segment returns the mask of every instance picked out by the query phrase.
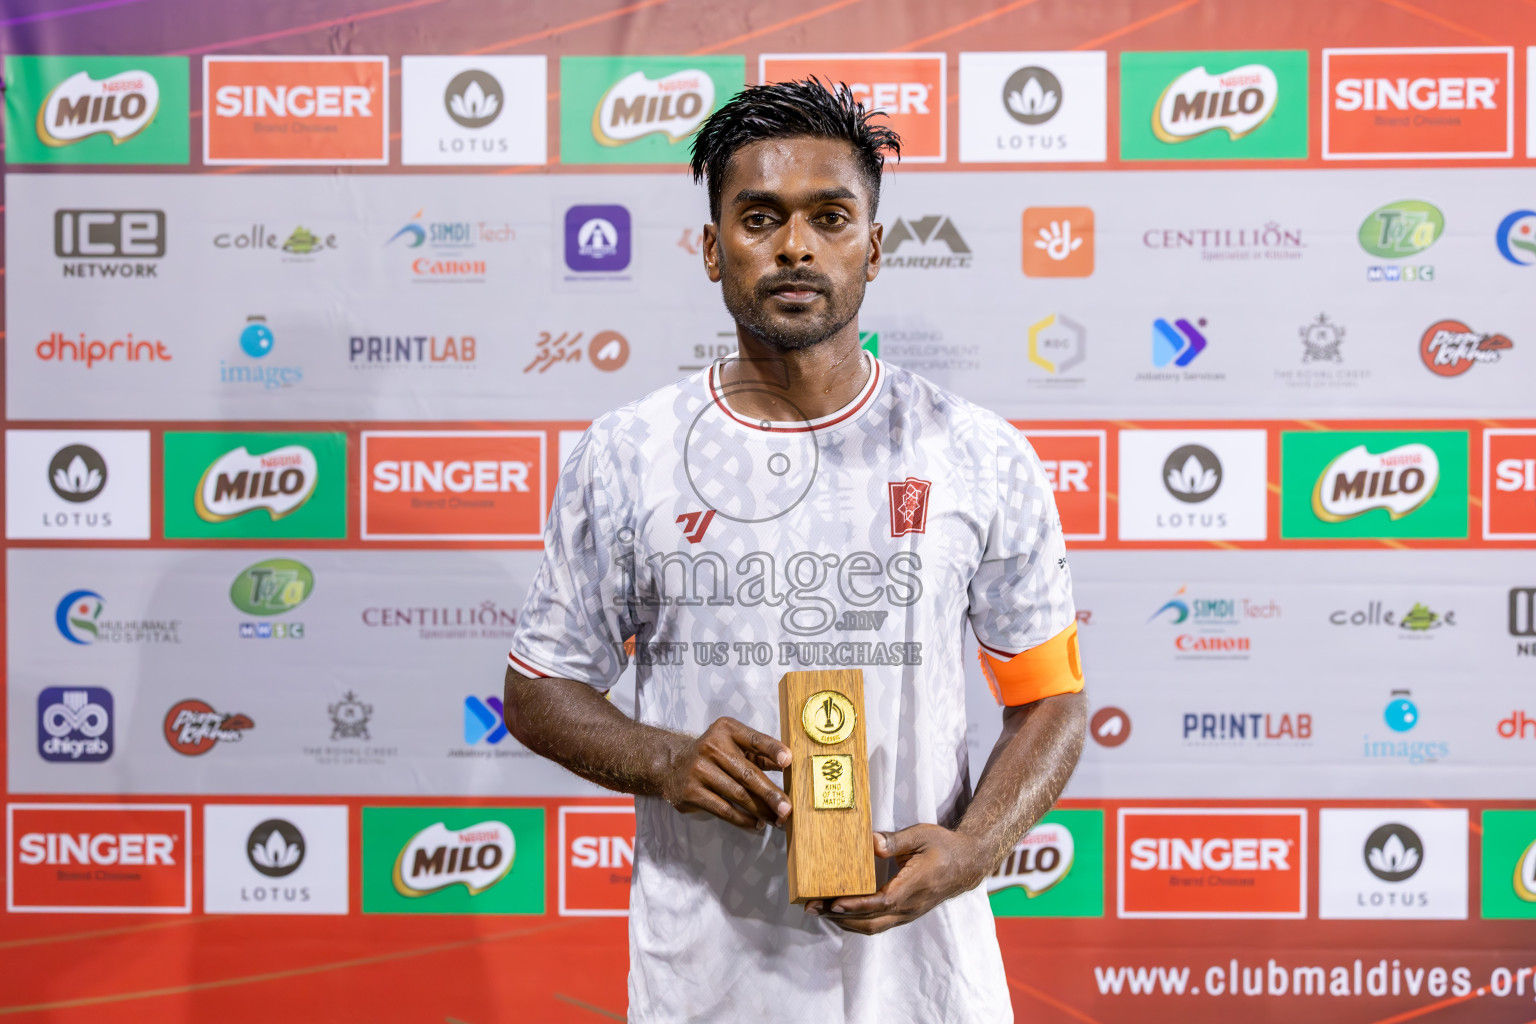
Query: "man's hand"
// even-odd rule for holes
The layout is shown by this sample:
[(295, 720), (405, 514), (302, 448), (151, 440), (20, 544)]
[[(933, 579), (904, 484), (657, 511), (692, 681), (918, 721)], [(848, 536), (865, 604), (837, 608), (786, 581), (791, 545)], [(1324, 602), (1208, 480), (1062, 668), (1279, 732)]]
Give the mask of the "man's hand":
[(696, 741), (680, 736), (662, 783), (661, 795), (680, 812), (705, 811), (744, 829), (759, 830), (767, 823), (782, 826), (792, 809), (787, 795), (764, 775), (763, 770), (781, 770), (791, 762), (790, 750), (776, 739), (755, 731), (733, 718), (725, 717), (716, 720)]
[(934, 824), (918, 824), (896, 832), (874, 832), (875, 855), (898, 862), (898, 871), (879, 891), (871, 895), (809, 901), (804, 905), (807, 913), (826, 916), (845, 930), (872, 935), (918, 918), (942, 902), (979, 884), (986, 870), (980, 863), (977, 843), (965, 835)]

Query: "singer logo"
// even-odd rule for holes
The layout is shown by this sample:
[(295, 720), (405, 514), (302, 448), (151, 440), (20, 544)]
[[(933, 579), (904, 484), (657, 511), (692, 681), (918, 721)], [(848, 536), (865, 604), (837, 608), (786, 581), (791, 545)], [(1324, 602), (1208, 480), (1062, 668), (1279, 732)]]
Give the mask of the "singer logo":
[(204, 164), (388, 164), (388, 57), (235, 57), (205, 56), (203, 96), (210, 107), (204, 117)]
[(566, 806), (559, 810), (559, 913), (563, 916), (624, 916), (628, 912), (636, 829), (633, 805), (613, 806)]
[(364, 473), (367, 483), (362, 496), (362, 538), (369, 540), (537, 541), (542, 533), (545, 507), (545, 435), (542, 431), (364, 432), (361, 438)]
[(187, 804), (12, 804), (8, 806), (7, 909), (12, 912), (57, 913), (189, 913), (191, 909), (190, 808)]
[(1306, 811), (1302, 809), (1206, 809), (1122, 808), (1119, 812), (1119, 916), (1126, 918), (1306, 918)]
[(760, 57), (760, 82), (798, 81), (814, 75), (833, 83), (847, 83), (855, 99), (868, 110), (885, 114), (879, 123), (887, 124), (901, 135), (903, 162), (943, 162), (946, 157), (946, 54), (926, 53), (892, 55), (847, 53), (843, 54), (765, 54)]
[(1483, 534), (1486, 539), (1511, 540), (1536, 540), (1536, 430), (1525, 429), (1485, 429), (1483, 435)]
[(1021, 426), (1040, 460), (1055, 499), (1065, 537), (1069, 540), (1104, 540), (1106, 517), (1105, 458), (1106, 433), (1102, 431), (1066, 431), (1025, 429)]
[(1323, 156), (1330, 160), (1470, 158), (1506, 158), (1513, 155), (1513, 47), (1446, 47), (1382, 49), (1324, 49), (1323, 54)]
[(909, 477), (905, 481), (889, 483), (891, 534), (893, 538), (910, 533), (925, 533), (929, 492), (932, 486), (930, 482)]

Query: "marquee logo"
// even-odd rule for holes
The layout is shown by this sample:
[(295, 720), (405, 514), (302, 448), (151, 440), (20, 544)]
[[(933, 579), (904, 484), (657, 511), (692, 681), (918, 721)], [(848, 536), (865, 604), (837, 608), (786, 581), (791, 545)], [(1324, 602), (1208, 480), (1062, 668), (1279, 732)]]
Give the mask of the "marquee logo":
[(1435, 451), (1425, 444), (1410, 443), (1375, 454), (1362, 445), (1353, 447), (1333, 459), (1319, 476), (1312, 498), (1314, 513), (1325, 522), (1341, 522), (1374, 509), (1384, 509), (1394, 521), (1419, 509), (1432, 497), (1439, 482), (1439, 463)]
[(1323, 49), (1323, 155), (1326, 160), (1499, 158), (1513, 156), (1513, 47), (1442, 47), (1438, 48)]
[(48, 687), (40, 692), (38, 700), (38, 746), (40, 757), (51, 762), (99, 763), (108, 759), (114, 750), (113, 723), (113, 699), (110, 691), (99, 687)]
[(542, 534), (545, 506), (545, 435), (538, 431), (365, 431), (361, 436), (364, 485), (362, 497), (362, 537), (366, 540), (537, 540)]
[(178, 702), (168, 710), (163, 723), (163, 731), (168, 744), (178, 753), (188, 756), (198, 756), (206, 753), (220, 742), (238, 743), (246, 731), (255, 725), (252, 719), (241, 713), (226, 714), (214, 710), (211, 706), (200, 700), (189, 699)]
[(243, 446), (222, 455), (205, 471), (196, 491), (195, 506), (199, 516), (209, 522), (222, 522), (258, 509), (265, 509), (275, 521), (299, 509), (312, 495), (318, 481), (318, 461), (310, 450), (300, 445), (287, 445), (259, 455), (253, 455)]
[(1306, 918), (1306, 849), (1307, 813), (1304, 809), (1122, 808), (1119, 812), (1119, 916), (1126, 918)]
[(1307, 55), (1305, 51), (1218, 51), (1194, 52), (1124, 53), (1121, 57), (1121, 154), (1125, 159), (1200, 159), (1299, 158), (1307, 156)]
[(191, 830), (189, 805), (64, 803), (58, 804), (13, 803), (7, 806), (7, 910), (14, 913), (189, 913), (191, 909)]
[(4, 63), (5, 95), (5, 145), (10, 163), (137, 163), (150, 164), (187, 163), (187, 58), (179, 57), (6, 56)]
[(388, 160), (388, 58), (363, 56), (283, 57), (204, 56), (204, 98), (209, 108), (204, 115), (203, 155), (205, 164), (386, 164)]
[(1283, 431), (1281, 435), (1281, 538), (1449, 538), (1468, 535), (1468, 434), (1464, 431)]
[(1217, 75), (1202, 66), (1189, 70), (1170, 83), (1158, 100), (1153, 121), (1153, 133), (1163, 142), (1178, 143), (1206, 132), (1224, 130), (1231, 139), (1243, 138), (1262, 125), (1274, 111), (1278, 97), (1278, 78), (1269, 67), (1259, 64), (1248, 64)]
[(1501, 334), (1488, 334), (1474, 331), (1461, 321), (1448, 319), (1434, 323), (1421, 335), (1420, 354), (1425, 366), (1438, 376), (1445, 377), (1459, 376), (1477, 364), (1490, 364), (1499, 362), (1502, 354), (1513, 348), (1513, 341)]

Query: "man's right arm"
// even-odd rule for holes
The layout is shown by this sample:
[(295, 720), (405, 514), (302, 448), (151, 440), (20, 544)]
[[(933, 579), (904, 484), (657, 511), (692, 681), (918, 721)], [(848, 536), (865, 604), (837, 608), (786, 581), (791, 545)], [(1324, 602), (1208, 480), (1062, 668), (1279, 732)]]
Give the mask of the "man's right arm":
[(782, 825), (791, 811), (787, 795), (765, 775), (765, 770), (780, 771), (792, 758), (786, 746), (732, 718), (719, 718), (698, 738), (633, 721), (610, 703), (597, 689), (579, 681), (557, 678), (531, 678), (507, 668), (504, 703), (507, 728), (523, 745), (595, 784), (624, 793), (662, 797), (680, 812), (707, 812), (745, 829), (760, 829), (765, 824)]

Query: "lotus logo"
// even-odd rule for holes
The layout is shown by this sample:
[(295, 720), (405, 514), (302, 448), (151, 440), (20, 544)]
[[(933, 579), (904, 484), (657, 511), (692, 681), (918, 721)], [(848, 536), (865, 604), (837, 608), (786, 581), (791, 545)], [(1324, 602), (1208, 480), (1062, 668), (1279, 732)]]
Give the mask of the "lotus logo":
[(284, 877), (296, 871), (303, 861), (306, 851), (305, 842), (301, 832), (288, 821), (281, 819), (269, 819), (256, 826), (247, 838), (246, 847), (249, 862), (262, 875), (275, 878)]
[(127, 141), (148, 127), (158, 110), (159, 92), (157, 80), (145, 71), (130, 70), (96, 81), (86, 71), (78, 72), (63, 81), (50, 92), (38, 112), (36, 130), (39, 140), (51, 147), (63, 147), (97, 134), (110, 134), (115, 146)]
[(1179, 501), (1187, 503), (1200, 503), (1212, 497), (1219, 489), (1222, 479), (1222, 465), (1213, 451), (1201, 445), (1185, 445), (1174, 450), (1166, 459), (1163, 468), (1163, 481), (1168, 492)]
[(1014, 119), (1026, 125), (1038, 125), (1050, 120), (1059, 110), (1062, 93), (1060, 82), (1054, 74), (1044, 68), (1031, 66), (1016, 70), (1004, 84), (1003, 99), (1005, 108)]
[(712, 77), (700, 70), (689, 69), (679, 71), (653, 81), (640, 71), (633, 72), (614, 84), (604, 95), (594, 111), (591, 128), (594, 139), (603, 146), (616, 147), (655, 133), (665, 134), (671, 142), (677, 142), (696, 130), (714, 106), (715, 86)]
[(1394, 882), (1404, 881), (1418, 872), (1423, 860), (1423, 845), (1421, 839), (1413, 830), (1402, 824), (1392, 823), (1377, 828), (1367, 839), (1364, 849), (1365, 862), (1372, 874), (1383, 881)]
[(1434, 493), (1439, 481), (1438, 457), (1433, 449), (1423, 443), (1409, 443), (1379, 454), (1369, 452), (1364, 445), (1357, 445), (1333, 459), (1319, 477), (1312, 494), (1312, 511), (1324, 522), (1342, 522), (1375, 509), (1385, 509), (1394, 521), (1421, 508)]
[(313, 494), (318, 480), (318, 461), (310, 449), (295, 443), (255, 456), (243, 446), (226, 453), (212, 463), (200, 479), (195, 496), (195, 508), (198, 516), (207, 522), (222, 522), (258, 509), (265, 509), (273, 520), (281, 519), (304, 505)]
[(1049, 890), (1066, 877), (1074, 861), (1074, 841), (1071, 831), (1063, 825), (1055, 823), (1041, 823), (1021, 838), (1012, 851), (985, 881), (988, 894), (1012, 887), (1022, 888), (1031, 899)]
[(1165, 89), (1154, 109), (1151, 126), (1157, 138), (1166, 143), (1178, 143), (1215, 130), (1225, 130), (1233, 141), (1242, 138), (1261, 126), (1275, 110), (1278, 96), (1278, 78), (1266, 65), (1251, 64), (1213, 75), (1203, 66), (1189, 70), (1179, 76)]
[(60, 634), (69, 642), (79, 645), (89, 645), (99, 639), (99, 629), (97, 624), (104, 609), (104, 600), (98, 593), (87, 590), (76, 590), (65, 595), (56, 608), (55, 621)]
[(482, 128), (492, 123), (502, 110), (504, 99), (502, 88), (494, 77), (483, 71), (472, 69), (460, 73), (450, 81), (445, 91), (444, 100), (447, 111), (455, 122), (467, 128)]
[(511, 828), (504, 822), (492, 820), (475, 824), (460, 830), (449, 830), (441, 821), (429, 826), (412, 837), (401, 850), (394, 865), (392, 880), (397, 892), (406, 897), (422, 897), (456, 884), (464, 885), (472, 897), (495, 885), (511, 871), (516, 852), (515, 839)]
[(94, 449), (85, 445), (69, 445), (57, 452), (49, 464), (49, 481), (53, 490), (60, 498), (73, 503), (87, 502), (98, 496), (107, 481), (107, 468), (104, 458)]

